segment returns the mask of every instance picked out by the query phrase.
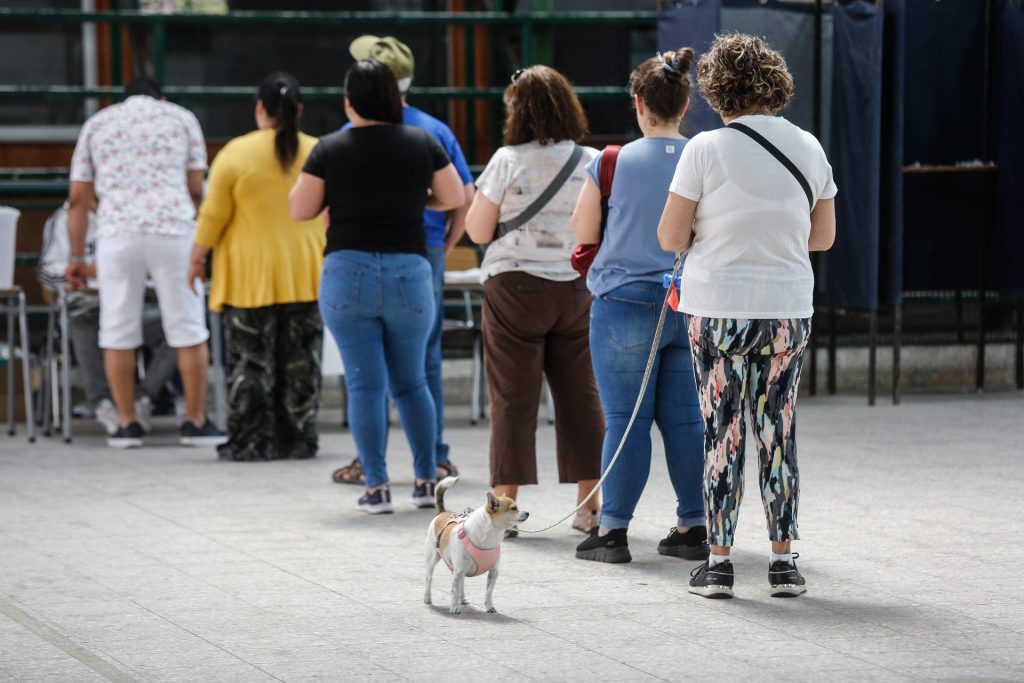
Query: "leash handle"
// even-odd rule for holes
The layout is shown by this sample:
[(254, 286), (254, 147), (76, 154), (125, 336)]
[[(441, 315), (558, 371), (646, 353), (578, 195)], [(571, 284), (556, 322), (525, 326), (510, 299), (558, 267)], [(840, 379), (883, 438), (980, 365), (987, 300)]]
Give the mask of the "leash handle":
[[(599, 490), (614, 466), (624, 447), (640, 409), (653, 369), (655, 359), (662, 334), (672, 292), (670, 287), (662, 304), (661, 310), (639, 393), (629, 421), (617, 448), (607, 467), (594, 487), (578, 506), (564, 517), (550, 525), (536, 530), (519, 529), (519, 533), (537, 534), (547, 531), (561, 524), (582, 509)], [(670, 282), (674, 282), (678, 276), (682, 266), (682, 253), (678, 253), (676, 257)]]

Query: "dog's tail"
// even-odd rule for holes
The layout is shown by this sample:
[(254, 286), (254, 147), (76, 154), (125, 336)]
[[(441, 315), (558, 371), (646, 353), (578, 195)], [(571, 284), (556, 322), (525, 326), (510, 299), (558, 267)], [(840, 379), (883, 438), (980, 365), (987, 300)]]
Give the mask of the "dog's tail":
[(444, 501), (444, 494), (447, 489), (458, 481), (458, 477), (453, 476), (449, 476), (438, 483), (435, 490), (436, 502), (436, 511), (438, 514), (446, 512)]

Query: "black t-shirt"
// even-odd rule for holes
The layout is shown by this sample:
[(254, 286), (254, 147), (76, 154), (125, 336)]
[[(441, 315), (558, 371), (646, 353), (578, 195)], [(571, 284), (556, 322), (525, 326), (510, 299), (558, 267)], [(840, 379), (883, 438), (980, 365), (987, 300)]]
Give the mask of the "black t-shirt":
[(325, 206), (331, 210), (325, 253), (343, 249), (377, 252), (426, 254), (426, 237), (423, 225), (423, 213), (434, 173), (451, 162), (440, 144), (422, 128), (391, 124), (346, 129), (323, 137), (311, 152), (302, 171), (325, 180)]

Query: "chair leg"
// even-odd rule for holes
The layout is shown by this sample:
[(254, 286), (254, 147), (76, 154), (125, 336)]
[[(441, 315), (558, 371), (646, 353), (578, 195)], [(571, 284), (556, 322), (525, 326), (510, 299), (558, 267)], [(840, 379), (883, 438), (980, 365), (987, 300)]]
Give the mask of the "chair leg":
[(61, 356), (60, 369), (61, 398), (62, 406), (62, 432), (65, 443), (72, 443), (72, 419), (70, 373), (70, 361), (69, 322), (66, 301), (62, 293), (60, 301)]
[(47, 437), (51, 436), (53, 427), (52, 422), (53, 413), (52, 408), (54, 354), (53, 349), (56, 323), (52, 301), (48, 312), (46, 337), (41, 369), (41, 398), (40, 405), (41, 421), (40, 425), (43, 435)]
[(23, 385), (26, 428), (28, 441), (33, 444), (36, 439), (36, 428), (33, 408), (33, 397), (31, 373), (31, 356), (29, 350), (26, 297), (23, 290), (18, 290), (18, 310), (22, 355)]
[(9, 297), (5, 302), (5, 310), (7, 326), (7, 334), (6, 338), (7, 348), (7, 404), (8, 436), (15, 436), (15, 416), (14, 403), (15, 393), (14, 370), (15, 357), (14, 350), (14, 320), (11, 301)]

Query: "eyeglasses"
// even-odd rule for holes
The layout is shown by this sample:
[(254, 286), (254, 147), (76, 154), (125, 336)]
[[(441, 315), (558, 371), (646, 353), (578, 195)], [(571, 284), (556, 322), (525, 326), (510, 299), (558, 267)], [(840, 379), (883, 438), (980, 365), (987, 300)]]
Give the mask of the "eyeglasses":
[(523, 73), (525, 73), (526, 69), (521, 68), (514, 71), (511, 76), (510, 80), (513, 84)]

